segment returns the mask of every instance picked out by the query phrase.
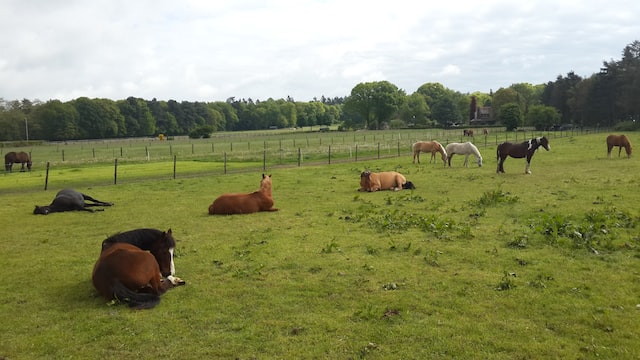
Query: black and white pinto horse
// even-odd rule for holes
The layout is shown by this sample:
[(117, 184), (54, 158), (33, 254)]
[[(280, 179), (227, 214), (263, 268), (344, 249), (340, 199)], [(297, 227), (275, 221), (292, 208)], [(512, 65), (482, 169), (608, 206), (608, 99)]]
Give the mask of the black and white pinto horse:
[[(112, 206), (114, 203), (100, 201), (80, 192), (70, 189), (63, 189), (57, 193), (51, 204), (46, 206), (40, 206), (36, 205), (33, 214), (38, 214), (47, 215), (54, 212), (77, 211), (95, 212), (95, 210), (90, 207), (101, 206)], [(85, 203), (85, 201), (90, 201), (93, 203)], [(98, 209), (98, 211), (103, 211), (103, 209)]]
[(541, 146), (547, 151), (551, 150), (547, 137), (537, 137), (521, 143), (519, 144), (514, 144), (509, 142), (505, 142), (497, 146), (497, 161), (498, 159), (497, 173), (504, 173), (503, 163), (509, 155), (514, 158), (526, 158), (526, 163), (525, 174), (531, 174), (530, 165), (531, 160), (536, 150)]

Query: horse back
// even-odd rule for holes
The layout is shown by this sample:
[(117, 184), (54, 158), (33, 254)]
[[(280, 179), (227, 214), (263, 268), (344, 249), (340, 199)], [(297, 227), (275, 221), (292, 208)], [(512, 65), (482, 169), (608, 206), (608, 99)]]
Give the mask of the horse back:
[(94, 286), (100, 295), (109, 300), (114, 298), (114, 284), (119, 282), (132, 291), (140, 291), (160, 294), (164, 292), (160, 279), (160, 271), (159, 266), (154, 256), (150, 253), (128, 243), (117, 243), (102, 252), (93, 269), (92, 279)]
[(272, 198), (259, 191), (247, 194), (224, 194), (215, 199), (213, 203), (209, 207), (209, 214), (213, 215), (218, 214), (226, 215), (237, 214), (245, 214), (263, 211), (276, 211), (278, 210), (273, 208), (274, 202)]
[(406, 182), (406, 178), (401, 174), (393, 171), (387, 172), (373, 173), (371, 174), (374, 178), (372, 182), (374, 185), (378, 186), (380, 190), (385, 190), (397, 188), (401, 188)]

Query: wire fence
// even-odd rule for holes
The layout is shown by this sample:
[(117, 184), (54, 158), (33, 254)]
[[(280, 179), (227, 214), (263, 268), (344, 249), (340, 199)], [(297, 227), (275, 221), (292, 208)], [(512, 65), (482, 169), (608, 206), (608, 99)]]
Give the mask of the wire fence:
[[(290, 167), (366, 161), (405, 156), (411, 158), (412, 154), (411, 146), (416, 141), (438, 141), (444, 145), (453, 142), (471, 141), (480, 149), (495, 146), (505, 141), (517, 142), (540, 136), (546, 136), (550, 139), (600, 132), (596, 129), (539, 132), (534, 130), (508, 131), (492, 128), (488, 134), (476, 134), (482, 129), (476, 129), (475, 137), (464, 136), (462, 129), (426, 129), (422, 130), (337, 132), (296, 134), (292, 133), (281, 134), (259, 133), (244, 137), (220, 136), (209, 139), (178, 139), (171, 141), (164, 141), (148, 138), (101, 140), (50, 143), (35, 147), (3, 151), (29, 151), (33, 160), (33, 177), (41, 177), (40, 184), (46, 191), (51, 181), (57, 187), (78, 184), (117, 184), (136, 181), (165, 178), (172, 179), (255, 171), (266, 171), (280, 167)], [(91, 174), (83, 176), (83, 167), (93, 167)], [(5, 187), (0, 180), (0, 190)]]

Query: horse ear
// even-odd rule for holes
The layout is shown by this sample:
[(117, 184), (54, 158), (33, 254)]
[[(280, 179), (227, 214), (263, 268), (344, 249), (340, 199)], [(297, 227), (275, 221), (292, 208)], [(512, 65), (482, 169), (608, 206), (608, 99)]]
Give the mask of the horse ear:
[(173, 229), (169, 228), (166, 233), (170, 235), (172, 235), (172, 230)]
[(263, 180), (265, 178), (265, 174), (263, 172), (262, 176)]

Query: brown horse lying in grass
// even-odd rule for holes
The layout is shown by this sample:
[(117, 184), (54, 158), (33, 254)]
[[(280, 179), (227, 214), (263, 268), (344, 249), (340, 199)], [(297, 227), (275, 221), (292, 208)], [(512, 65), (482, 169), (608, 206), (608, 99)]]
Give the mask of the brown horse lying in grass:
[(392, 190), (397, 191), (401, 189), (415, 189), (415, 186), (401, 174), (393, 171), (387, 172), (374, 173), (367, 170), (361, 173), (360, 182), (360, 187), (359, 191), (366, 191), (371, 192), (381, 190)]
[(208, 211), (210, 215), (223, 214), (223, 215), (238, 214), (245, 214), (263, 211), (279, 211), (273, 207), (274, 203), (272, 196), (272, 186), (271, 175), (263, 175), (260, 185), (260, 189), (252, 193), (223, 194), (219, 197), (209, 206)]
[(621, 151), (624, 146), (628, 158), (630, 158), (632, 153), (632, 147), (630, 142), (626, 135), (622, 134), (623, 135), (609, 135), (606, 140), (607, 140), (607, 148), (608, 156), (610, 159), (613, 146), (618, 146), (619, 150), (618, 157), (620, 157)]

